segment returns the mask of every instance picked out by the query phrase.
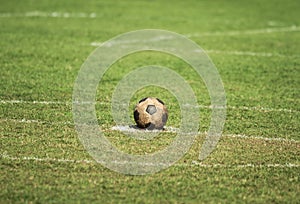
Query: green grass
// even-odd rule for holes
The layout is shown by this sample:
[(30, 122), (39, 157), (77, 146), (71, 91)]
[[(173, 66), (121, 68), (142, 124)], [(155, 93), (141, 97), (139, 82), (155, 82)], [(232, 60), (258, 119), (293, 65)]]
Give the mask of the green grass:
[[(1, 1), (0, 14), (0, 71), (0, 203), (269, 203), (298, 203), (300, 199), (299, 165), (300, 145), (300, 30), (299, 1), (199, 1), (195, 0), (181, 1), (93, 1), (17, 1)], [(214, 152), (202, 163), (196, 162), (209, 125), (211, 110), (207, 108), (201, 108), (200, 132), (189, 152), (173, 166), (158, 173), (144, 176), (129, 176), (114, 172), (93, 161), (79, 140), (73, 123), (71, 103), (74, 83), (81, 65), (95, 48), (91, 46), (91, 42), (103, 42), (125, 32), (146, 28), (164, 29), (187, 35), (204, 49), (217, 67), (225, 87), (228, 107), (223, 135)], [(205, 107), (210, 105), (210, 99), (205, 86), (188, 64), (173, 56), (154, 52), (144, 52), (128, 56), (116, 62), (105, 74), (97, 90), (97, 117), (106, 137), (122, 151), (134, 154), (149, 154), (165, 147), (174, 139), (175, 133), (162, 133), (151, 141), (138, 141), (110, 128), (115, 125), (111, 113), (111, 97), (116, 86), (122, 77), (139, 66), (155, 64), (169, 67), (185, 78), (196, 94), (198, 103)], [(155, 87), (149, 87), (134, 93), (130, 102), (132, 108), (138, 100), (146, 95), (154, 95), (164, 100), (169, 108), (170, 117), (167, 125), (178, 128), (181, 120), (179, 106), (175, 98), (166, 90)], [(35, 11), (52, 14), (53, 12), (73, 14), (70, 18), (57, 17), (25, 16), (26, 12)], [(96, 18), (77, 18), (80, 13), (90, 14), (95, 12)], [(52, 104), (33, 103), (33, 101), (56, 101)], [(266, 30), (271, 28), (271, 32), (252, 33), (248, 31)], [(295, 26), (298, 30), (274, 31)], [(24, 102), (8, 103), (15, 100)]]

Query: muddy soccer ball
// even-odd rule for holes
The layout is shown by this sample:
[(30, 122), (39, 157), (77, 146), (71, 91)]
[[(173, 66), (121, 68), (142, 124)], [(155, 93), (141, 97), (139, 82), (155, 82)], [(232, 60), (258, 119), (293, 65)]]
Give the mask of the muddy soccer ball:
[(139, 101), (134, 110), (134, 119), (137, 125), (137, 127), (145, 129), (153, 130), (154, 129), (163, 129), (163, 128), (167, 121), (168, 117), (168, 112), (166, 107), (164, 104), (164, 102), (157, 98), (147, 97)]

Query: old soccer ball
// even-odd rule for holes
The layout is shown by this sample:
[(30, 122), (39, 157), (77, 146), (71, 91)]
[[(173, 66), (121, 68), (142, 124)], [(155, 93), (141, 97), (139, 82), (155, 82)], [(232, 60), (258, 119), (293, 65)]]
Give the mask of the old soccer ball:
[(168, 112), (164, 102), (157, 98), (149, 97), (147, 97), (139, 101), (134, 110), (134, 119), (137, 125), (137, 127), (145, 129), (153, 130), (154, 129), (163, 129), (164, 125), (166, 124), (168, 117)]

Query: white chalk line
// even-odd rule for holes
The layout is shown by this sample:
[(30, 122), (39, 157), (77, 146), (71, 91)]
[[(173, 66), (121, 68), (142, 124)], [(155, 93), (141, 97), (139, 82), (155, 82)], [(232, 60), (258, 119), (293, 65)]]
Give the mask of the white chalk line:
[[(226, 109), (246, 110), (252, 111), (269, 112), (278, 112), (295, 113), (299, 113), (300, 111), (300, 110), (287, 109), (283, 108), (278, 108), (258, 107), (237, 106), (232, 106), (228, 105), (227, 104)], [(0, 104), (9, 104), (13, 105), (14, 104), (32, 104), (51, 105), (72, 105), (72, 102), (54, 101), (34, 101), (14, 100), (0, 100)], [(107, 102), (81, 102), (84, 103), (93, 105), (97, 104), (104, 105), (108, 105), (111, 103)], [(217, 108), (210, 105), (199, 105), (195, 107), (197, 108), (210, 109)], [(126, 106), (129, 104), (120, 104)], [(186, 104), (186, 106), (190, 106), (191, 105)], [(191, 106), (192, 108), (196, 106)]]
[[(287, 138), (273, 137), (270, 138), (261, 136), (251, 136), (243, 134), (225, 134), (221, 136), (223, 137), (236, 138), (247, 139), (251, 139), (267, 141), (290, 142), (288, 143), (300, 143), (300, 140), (290, 139)], [(7, 122), (20, 123), (31, 124), (35, 124), (48, 125), (46, 124), (55, 125), (75, 125), (74, 122), (69, 121), (61, 122), (56, 122), (46, 121), (36, 120), (16, 119), (10, 119), (0, 118), (0, 122)], [(137, 132), (141, 131), (147, 133), (147, 131), (139, 130), (131, 127), (129, 126), (113, 126), (110, 130), (114, 131), (129, 132)], [(178, 133), (180, 132), (180, 128), (178, 128), (167, 126), (163, 132), (170, 133)], [(196, 132), (192, 134), (196, 134), (198, 135), (202, 134), (208, 134), (205, 132)], [(106, 129), (101, 130), (105, 132), (110, 131), (107, 129)], [(152, 133), (156, 131), (156, 130), (152, 131), (148, 131), (148, 132)], [(161, 132), (158, 129), (157, 132)]]
[[(300, 111), (296, 110), (281, 108), (277, 109), (264, 107), (255, 107), (239, 106), (227, 106), (228, 109), (245, 110), (255, 111), (266, 112), (280, 112), (295, 113), (299, 113)], [(211, 106), (210, 108), (212, 108)]]
[[(225, 55), (229, 55), (246, 56), (263, 57), (284, 57), (282, 58), (291, 57), (296, 57), (294, 58), (300, 57), (300, 55), (286, 55), (275, 53), (258, 52), (242, 51), (232, 50), (234, 51), (230, 51), (212, 50), (205, 50), (206, 53), (218, 54)], [(98, 47), (102, 45), (102, 43), (100, 42), (93, 42), (89, 44), (94, 47)], [(199, 52), (199, 50), (195, 50), (195, 52)], [(130, 43), (126, 41), (125, 44)], [(120, 40), (119, 43), (121, 43)]]
[(17, 100), (0, 100), (0, 104), (43, 104), (47, 105), (56, 104), (72, 104), (71, 102), (55, 101), (33, 101)]
[(58, 122), (49, 121), (33, 120), (23, 119), (25, 118), (21, 119), (14, 119), (0, 118), (0, 122), (7, 122), (18, 123), (37, 124), (46, 125), (44, 124), (57, 125), (74, 125), (74, 123), (70, 121)]
[[(268, 141), (290, 142), (295, 143), (300, 143), (300, 140), (298, 140), (283, 138), (277, 137), (271, 138), (260, 136), (249, 136), (242, 134), (225, 134), (221, 136), (224, 137), (236, 138), (247, 139), (252, 139)], [(114, 126), (110, 129), (115, 131), (133, 132), (143, 132), (147, 133), (147, 131), (136, 129), (129, 126), (124, 126), (118, 125), (120, 126)], [(180, 128), (171, 127), (166, 125), (165, 130), (161, 131), (157, 130), (159, 132), (175, 133), (179, 133), (180, 132)], [(207, 132), (197, 132), (194, 134), (203, 134), (207, 135)], [(150, 131), (148, 131), (148, 132), (152, 132)]]
[(275, 137), (270, 138), (261, 136), (248, 136), (244, 134), (227, 134), (222, 136), (226, 137), (237, 138), (248, 139), (252, 139), (268, 141), (272, 141), (287, 142), (300, 143), (300, 140), (290, 139), (285, 138)]
[[(196, 33), (190, 33), (185, 34), (185, 36), (190, 37), (213, 36), (228, 36), (245, 35), (264, 34), (268, 33), (289, 32), (293, 32), (300, 31), (300, 27), (299, 27), (295, 25), (291, 25), (293, 26), (283, 27), (274, 27), (257, 29), (247, 30), (241, 30), (223, 31)], [(59, 18), (95, 18), (103, 16), (93, 12), (89, 13), (83, 12), (63, 12), (55, 11), (51, 12), (39, 11), (30, 11), (21, 13), (11, 12), (4, 12), (0, 13), (0, 18), (22, 17), (38, 17)]]
[(47, 158), (42, 158), (31, 156), (16, 157), (10, 156), (5, 152), (0, 154), (3, 159), (14, 160), (21, 160), (28, 161), (26, 160), (32, 161), (36, 161), (47, 162), (51, 161), (55, 162), (70, 163), (93, 163), (96, 161), (90, 160), (75, 160), (71, 159), (57, 158), (53, 158), (45, 157)]
[[(241, 31), (235, 31), (213, 32), (209, 32), (190, 34), (183, 34), (187, 37), (213, 36), (225, 36), (244, 35), (263, 34), (283, 32), (291, 32), (300, 31), (300, 27), (294, 25), (288, 27), (266, 28), (249, 30)], [(64, 18), (96, 18), (98, 15), (95, 13), (87, 13), (81, 12), (77, 13), (61, 12), (51, 12), (33, 11), (22, 13), (9, 13), (11, 12), (4, 13), (0, 13), (0, 18), (19, 17), (43, 17)], [(208, 53), (222, 54), (233, 55), (257, 56), (266, 57), (300, 57), (297, 55), (284, 55), (275, 53), (271, 53), (240, 51), (228, 51), (210, 50), (205, 51)], [(103, 44), (100, 42), (93, 42), (89, 45), (98, 47)], [(162, 37), (151, 39), (154, 41), (162, 41), (167, 39), (163, 36)], [(131, 43), (136, 43), (139, 41), (122, 41), (126, 44)], [(117, 43), (123, 43), (122, 42)]]
[[(300, 164), (291, 163), (279, 164), (281, 163), (263, 164), (255, 164), (251, 163), (245, 164), (207, 164), (197, 161), (193, 161), (190, 163), (176, 163), (170, 166), (181, 167), (191, 167), (216, 168), (299, 168)], [(17, 157), (8, 155), (7, 152), (3, 152), (5, 153), (0, 153), (0, 158), (12, 161), (18, 160), (16, 161), (23, 161), (46, 162), (69, 163), (79, 164), (86, 163), (88, 164), (91, 163), (97, 164), (95, 163), (107, 163), (107, 161), (98, 161), (85, 159), (81, 160), (70, 159), (60, 158), (41, 157), (29, 156)], [(143, 163), (121, 161), (115, 160), (116, 161), (112, 160), (110, 163), (122, 165), (125, 165), (130, 164), (128, 165), (136, 164), (146, 166), (144, 167), (151, 166), (164, 166), (168, 167), (168, 165), (160, 162), (156, 163), (143, 162)]]
[(207, 50), (206, 53), (219, 54), (229, 55), (246, 56), (264, 57), (296, 57), (300, 57), (299, 55), (286, 55), (275, 53), (258, 52), (242, 51), (229, 51), (211, 50)]
[(295, 32), (300, 31), (300, 27), (295, 25), (294, 25), (286, 27), (266, 28), (265, 28), (249, 30), (238, 30), (240, 31), (235, 30), (231, 31), (215, 32), (193, 33), (195, 34), (186, 34), (187, 37), (193, 37), (212, 36), (229, 36), (246, 35), (265, 34), (273, 33), (288, 32)]
[(59, 11), (51, 12), (33, 11), (29, 11), (31, 12), (19, 13), (14, 13), (10, 12), (0, 13), (0, 18), (4, 18), (19, 17), (44, 17), (53, 18), (96, 18), (97, 16), (97, 14), (93, 12), (91, 13), (80, 12), (76, 13), (66, 12), (57, 12)]
[[(185, 34), (186, 37), (205, 36), (233, 35), (254, 34), (272, 33), (281, 32), (291, 32), (300, 31), (300, 27), (294, 26), (288, 26), (290, 27), (269, 28), (257, 29), (253, 30), (241, 31), (232, 31), (218, 32), (214, 32), (198, 34)], [(286, 55), (277, 53), (259, 52), (243, 51), (233, 50), (229, 51), (215, 50), (205, 50), (206, 53), (221, 54), (229, 55), (246, 56), (267, 57), (296, 57), (296, 58), (300, 57), (300, 55), (292, 55), (288, 54)], [(159, 36), (161, 37), (157, 37), (150, 39), (148, 39), (147, 42), (151, 42), (164, 41), (168, 39), (170, 39), (170, 37), (166, 36)], [(144, 42), (144, 41), (139, 40), (135, 40), (127, 41), (129, 40), (125, 40), (121, 41), (118, 41), (114, 43), (123, 44), (132, 44)], [(103, 42), (91, 42), (90, 45), (96, 47), (103, 45)], [(198, 52), (202, 50), (200, 50), (195, 50), (195, 52)], [(111, 44), (107, 44), (107, 46), (111, 46)]]

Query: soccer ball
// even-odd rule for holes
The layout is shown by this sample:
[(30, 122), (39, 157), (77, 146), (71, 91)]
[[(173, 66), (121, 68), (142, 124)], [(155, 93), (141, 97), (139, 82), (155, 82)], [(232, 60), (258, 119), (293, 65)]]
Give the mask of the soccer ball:
[(164, 104), (164, 102), (157, 98), (150, 97), (146, 97), (146, 98), (140, 100), (136, 106), (134, 110), (134, 119), (137, 125), (137, 127), (150, 130), (157, 129), (163, 129), (163, 128), (167, 121), (168, 117), (168, 112), (166, 107)]

